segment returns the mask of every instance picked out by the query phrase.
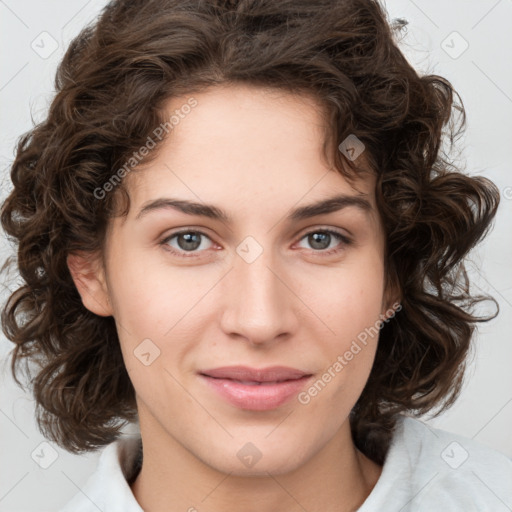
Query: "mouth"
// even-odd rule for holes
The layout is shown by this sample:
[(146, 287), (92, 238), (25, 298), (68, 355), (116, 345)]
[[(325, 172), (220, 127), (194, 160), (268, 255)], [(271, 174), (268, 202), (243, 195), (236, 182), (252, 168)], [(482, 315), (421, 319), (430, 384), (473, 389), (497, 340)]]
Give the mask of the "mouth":
[(302, 389), (313, 375), (294, 368), (284, 367), (273, 367), (265, 369), (257, 369), (238, 366), (236, 367), (225, 367), (202, 371), (198, 374), (207, 385), (230, 404), (242, 409), (260, 411), (275, 409), (287, 402)]

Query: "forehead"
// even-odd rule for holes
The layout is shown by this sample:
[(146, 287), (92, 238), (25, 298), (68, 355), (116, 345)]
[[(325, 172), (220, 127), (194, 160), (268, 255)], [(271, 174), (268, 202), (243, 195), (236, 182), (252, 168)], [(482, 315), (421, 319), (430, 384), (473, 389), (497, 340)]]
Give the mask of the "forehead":
[[(375, 180), (373, 173), (365, 173), (352, 184), (327, 161), (322, 151), (326, 132), (324, 110), (312, 96), (250, 86), (226, 86), (210, 88), (203, 92), (172, 98), (165, 105), (165, 119), (173, 117), (175, 123), (168, 136), (159, 146), (156, 157), (146, 165), (141, 164), (127, 176), (126, 183), (133, 206), (129, 214), (134, 217), (146, 201), (167, 195), (226, 205), (225, 210), (230, 210), (229, 205), (263, 209), (281, 204), (309, 203), (338, 193), (348, 195), (367, 195), (369, 203), (373, 204)], [(182, 107), (195, 104), (192, 109)]]

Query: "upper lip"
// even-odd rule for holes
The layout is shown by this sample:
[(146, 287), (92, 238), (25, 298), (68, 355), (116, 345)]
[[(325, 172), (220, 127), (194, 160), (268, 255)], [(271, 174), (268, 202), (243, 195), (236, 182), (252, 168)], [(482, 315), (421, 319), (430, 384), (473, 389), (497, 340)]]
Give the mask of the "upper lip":
[(227, 367), (223, 367), (201, 371), (200, 374), (216, 378), (221, 378), (242, 381), (265, 382), (292, 380), (298, 379), (310, 374), (300, 370), (293, 368), (281, 366), (275, 366), (261, 369), (257, 369), (244, 366), (231, 366)]

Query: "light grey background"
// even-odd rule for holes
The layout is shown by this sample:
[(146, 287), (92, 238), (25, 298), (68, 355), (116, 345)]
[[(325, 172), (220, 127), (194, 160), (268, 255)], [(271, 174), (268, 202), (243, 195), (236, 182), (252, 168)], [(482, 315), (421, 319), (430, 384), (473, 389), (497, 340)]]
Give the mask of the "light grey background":
[[(401, 46), (412, 65), (423, 71), (442, 75), (449, 79), (462, 97), (468, 116), (467, 136), (459, 143), (463, 153), (459, 162), (469, 173), (489, 176), (502, 191), (502, 202), (493, 231), (473, 256), (471, 265), (475, 288), (493, 294), (500, 304), (501, 312), (497, 319), (480, 327), (475, 354), (468, 370), (465, 388), (457, 404), (438, 419), (425, 418), (431, 425), (472, 438), (512, 456), (512, 373), (509, 368), (512, 358), (511, 330), (512, 326), (512, 150), (512, 73), (511, 69), (512, 37), (512, 0), (386, 0), (390, 18), (406, 18), (409, 24)], [(32, 127), (31, 117), (37, 122), (42, 120), (53, 94), (54, 73), (68, 43), (88, 21), (93, 19), (105, 4), (106, 0), (53, 0), (44, 2), (33, 0), (0, 0), (0, 99), (1, 117), (0, 165), (1, 199), (5, 198), (11, 187), (8, 174), (17, 138)], [(76, 457), (57, 447), (42, 447), (47, 457), (56, 456), (56, 460), (45, 470), (32, 459), (32, 453), (41, 453), (40, 444), (45, 441), (35, 425), (33, 399), (14, 385), (9, 373), (8, 354), (12, 345), (2, 337), (0, 341), (0, 455), (0, 512), (48, 512), (56, 510), (76, 493), (94, 469), (100, 452)], [(2, 260), (12, 251), (2, 234), (0, 253)], [(12, 282), (2, 284), (12, 288), (16, 279), (14, 275)], [(5, 300), (6, 292), (4, 288), (1, 299)]]

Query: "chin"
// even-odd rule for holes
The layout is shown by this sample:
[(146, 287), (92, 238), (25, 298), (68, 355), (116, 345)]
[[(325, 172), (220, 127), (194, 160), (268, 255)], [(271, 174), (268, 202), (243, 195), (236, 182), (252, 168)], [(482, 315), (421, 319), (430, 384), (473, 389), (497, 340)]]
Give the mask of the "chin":
[(232, 447), (226, 447), (224, 452), (213, 452), (209, 449), (207, 457), (200, 457), (200, 454), (196, 454), (205, 464), (217, 471), (235, 476), (248, 477), (268, 476), (269, 473), (273, 475), (285, 474), (293, 472), (306, 462), (309, 457), (304, 451), (297, 446), (281, 447), (277, 449), (273, 446), (268, 444), (260, 449), (258, 448), (256, 443), (252, 443), (248, 441), (244, 443), (238, 443), (234, 451)]

